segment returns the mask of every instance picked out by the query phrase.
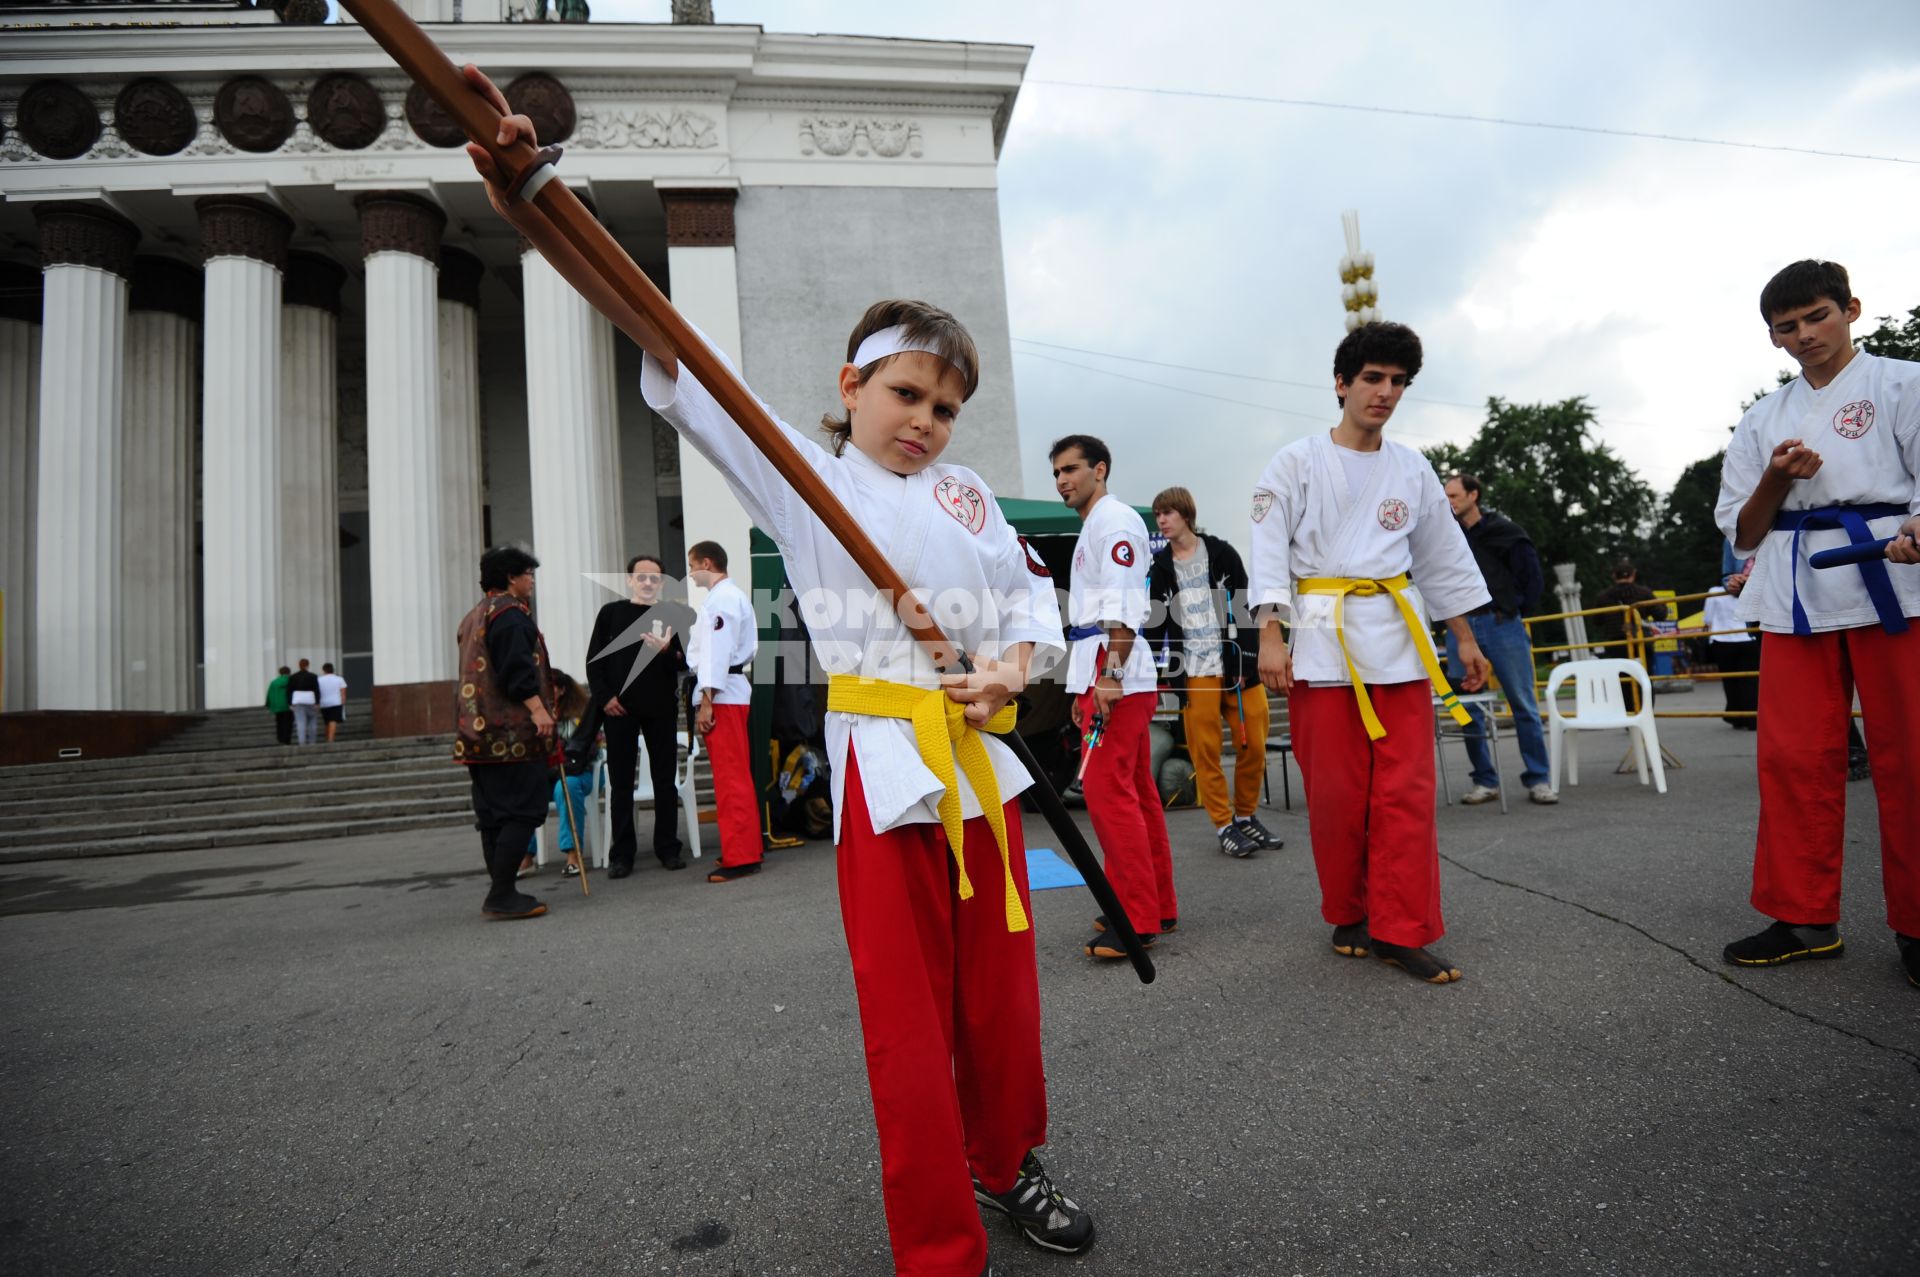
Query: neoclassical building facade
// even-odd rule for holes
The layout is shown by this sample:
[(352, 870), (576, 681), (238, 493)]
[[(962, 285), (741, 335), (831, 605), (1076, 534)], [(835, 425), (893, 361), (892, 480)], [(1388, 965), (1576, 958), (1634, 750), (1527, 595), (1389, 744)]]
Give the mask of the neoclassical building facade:
[[(638, 393), (638, 355), (492, 212), (449, 123), (353, 24), (310, 24), (317, 6), (292, 0), (279, 9), (190, 2), (15, 5), (0, 11), (0, 595), (5, 709), (170, 711), (258, 706), (275, 668), (301, 658), (341, 665), (358, 695), (371, 689), (378, 732), (428, 730), (445, 714), (455, 623), (476, 598), (476, 561), (486, 543), (524, 543), (542, 559), (538, 612), (557, 666), (579, 673), (593, 616), (631, 552), (654, 551), (675, 565), (691, 540), (716, 539), (745, 560), (747, 519), (710, 466), (647, 411)], [(951, 452), (1008, 495), (1020, 489), (996, 183), (997, 159), (1029, 50), (1012, 46), (769, 33), (752, 26), (509, 21), (507, 0), (401, 0), (453, 56), (480, 64), (565, 152), (559, 171), (635, 259), (786, 419), (804, 429), (829, 408), (848, 329), (870, 301), (921, 295), (956, 312), (977, 336), (988, 371)]]

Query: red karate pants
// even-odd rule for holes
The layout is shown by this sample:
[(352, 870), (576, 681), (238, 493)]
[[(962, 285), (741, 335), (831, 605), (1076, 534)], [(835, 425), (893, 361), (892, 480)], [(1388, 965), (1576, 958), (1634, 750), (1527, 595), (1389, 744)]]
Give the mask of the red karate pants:
[(1370, 700), (1386, 733), (1379, 741), (1369, 741), (1351, 685), (1294, 683), (1289, 702), (1293, 742), (1307, 800), (1312, 849), (1323, 898), (1323, 919), (1336, 927), (1366, 921), (1372, 938), (1401, 947), (1423, 947), (1443, 936), (1435, 809), (1434, 732), (1431, 683), (1426, 680), (1367, 685)]
[[(1146, 937), (1160, 932), (1162, 920), (1178, 918), (1169, 839), (1157, 783), (1152, 773), (1149, 728), (1158, 693), (1140, 692), (1123, 696), (1106, 719), (1101, 741), (1090, 751), (1081, 786), (1101, 849), (1106, 874), (1136, 933)], [(1080, 707), (1083, 724), (1092, 708), (1091, 692), (1084, 694)]]
[[(1047, 1118), (1033, 930), (1007, 931), (1003, 868), (991, 828), (983, 817), (965, 822), (964, 855), (975, 895), (960, 902), (950, 842), (939, 824), (910, 824), (877, 834), (872, 827), (858, 765), (849, 749), (837, 860), (842, 913), (856, 987), (881, 1155), (883, 1198), (897, 1273), (908, 1277), (978, 1277), (986, 1262), (987, 1239), (972, 1189), (971, 1174), (996, 1193), (1009, 1190), (1027, 1153), (1045, 1143)], [(1019, 802), (1003, 806), (1012, 865), (1023, 907), (1031, 914)]]
[(721, 850), (720, 865), (731, 866), (760, 862), (763, 852), (759, 808), (752, 773), (748, 732), (750, 705), (714, 704), (715, 723), (705, 739), (714, 786)]
[(1760, 714), (1757, 747), (1760, 811), (1751, 902), (1762, 914), (1795, 924), (1828, 925), (1839, 921), (1847, 781), (1847, 726), (1857, 685), (1878, 807), (1883, 881), (1889, 924), (1902, 935), (1920, 937), (1920, 750), (1913, 733), (1920, 720), (1920, 627), (1892, 635), (1875, 625), (1801, 636), (1765, 632), (1761, 638)]

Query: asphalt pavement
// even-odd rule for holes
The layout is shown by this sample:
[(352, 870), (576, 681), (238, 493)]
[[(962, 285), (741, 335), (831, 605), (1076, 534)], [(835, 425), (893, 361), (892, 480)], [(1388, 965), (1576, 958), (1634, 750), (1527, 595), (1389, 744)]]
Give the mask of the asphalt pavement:
[[(652, 865), (583, 897), (549, 868), (532, 883), (553, 912), (532, 922), (483, 923), (479, 844), (471, 831), (356, 838), (0, 867), (0, 1270), (8, 1274), (635, 1273), (881, 1277), (890, 1271), (873, 1127), (828, 845), (775, 852), (760, 876), (721, 886)], [(1762, 923), (1746, 904), (1756, 806), (1751, 737), (1711, 720), (1667, 720), (1662, 736), (1683, 762), (1664, 797), (1611, 770), (1623, 740), (1589, 736), (1583, 780), (1556, 808), (1526, 803), (1440, 810), (1447, 957), (1466, 971), (1461, 984), (1438, 988), (1328, 949), (1302, 809), (1262, 813), (1288, 846), (1244, 861), (1221, 856), (1200, 812), (1171, 814), (1183, 925), (1156, 948), (1157, 983), (1080, 955), (1093, 905), (1080, 888), (1039, 892), (1035, 905), (1052, 1118), (1046, 1164), (1098, 1220), (1099, 1244), (1077, 1260), (1036, 1251), (996, 1217), (988, 1227), (1000, 1277), (1138, 1274), (1908, 1274), (1920, 1269), (1920, 991), (1905, 982), (1884, 917), (1870, 784), (1851, 785), (1844, 959), (1755, 972), (1723, 967), (1720, 947)], [(1466, 782), (1458, 745), (1447, 749), (1457, 794)], [(1708, 707), (1710, 691), (1664, 705)]]

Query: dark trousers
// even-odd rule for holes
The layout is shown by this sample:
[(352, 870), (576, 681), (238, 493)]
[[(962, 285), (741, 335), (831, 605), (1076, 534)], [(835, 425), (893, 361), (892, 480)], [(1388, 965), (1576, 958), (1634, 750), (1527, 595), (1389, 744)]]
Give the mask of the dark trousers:
[(636, 853), (633, 803), (630, 797), (635, 785), (639, 740), (645, 740), (654, 799), (653, 845), (655, 856), (664, 863), (678, 859), (683, 848), (679, 835), (679, 804), (677, 792), (677, 706), (669, 696), (657, 704), (644, 705), (621, 716), (607, 716), (603, 723), (607, 748), (609, 801), (611, 808), (610, 865), (633, 866)]
[[(1759, 689), (1756, 675), (1759, 665), (1760, 643), (1756, 641), (1726, 643), (1710, 640), (1709, 649), (1717, 666), (1723, 675), (1741, 675), (1722, 679), (1727, 712), (1757, 711)], [(1740, 729), (1754, 730), (1756, 720), (1751, 718), (1727, 718), (1728, 722)]]
[(517, 895), (516, 875), (535, 832), (544, 822), (551, 795), (545, 760), (530, 760), (525, 762), (469, 765), (473, 807), (491, 883), (487, 899), (490, 904), (505, 903)]
[(275, 712), (275, 725), (277, 742), (285, 746), (291, 744), (293, 740), (294, 724), (294, 715), (291, 710)]

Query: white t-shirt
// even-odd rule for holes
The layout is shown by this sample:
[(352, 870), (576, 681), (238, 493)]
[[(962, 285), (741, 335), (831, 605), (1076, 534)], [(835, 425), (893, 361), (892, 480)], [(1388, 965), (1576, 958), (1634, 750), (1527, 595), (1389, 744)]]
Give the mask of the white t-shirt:
[(318, 702), (321, 707), (335, 707), (343, 704), (346, 681), (343, 677), (337, 674), (322, 673), (318, 679), (319, 687)]

